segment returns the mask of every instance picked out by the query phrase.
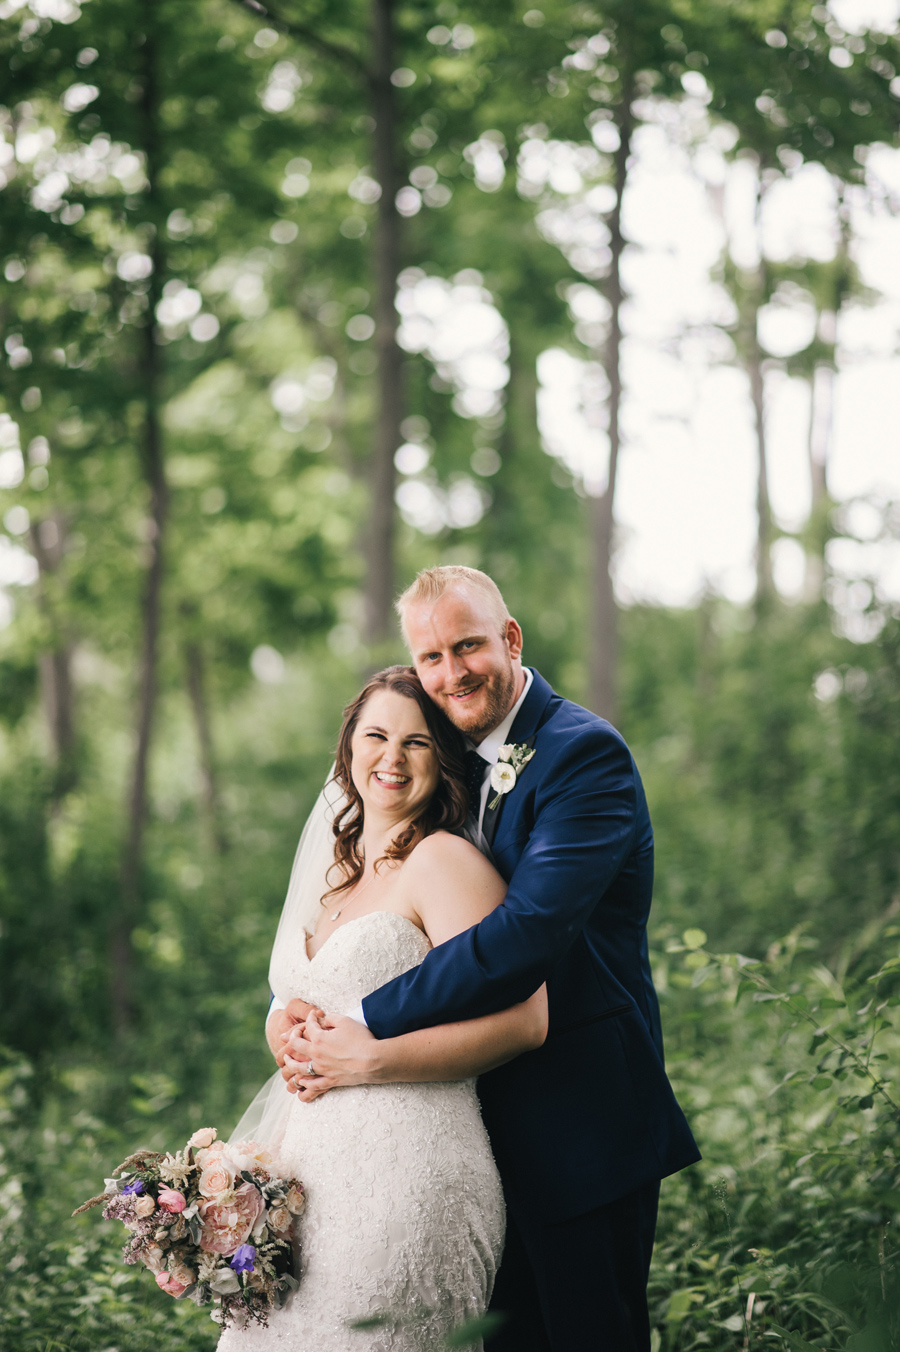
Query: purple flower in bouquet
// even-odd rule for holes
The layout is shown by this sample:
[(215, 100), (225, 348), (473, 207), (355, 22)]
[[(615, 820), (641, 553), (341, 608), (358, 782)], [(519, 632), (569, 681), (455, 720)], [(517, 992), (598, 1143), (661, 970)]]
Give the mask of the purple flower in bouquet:
[(230, 1264), (231, 1268), (239, 1273), (254, 1272), (254, 1262), (256, 1255), (256, 1249), (251, 1245), (246, 1243), (239, 1246), (235, 1252)]
[(140, 1194), (144, 1189), (144, 1185), (141, 1180), (137, 1180), (134, 1182), (128, 1184), (121, 1189), (121, 1195), (126, 1196), (124, 1195)]

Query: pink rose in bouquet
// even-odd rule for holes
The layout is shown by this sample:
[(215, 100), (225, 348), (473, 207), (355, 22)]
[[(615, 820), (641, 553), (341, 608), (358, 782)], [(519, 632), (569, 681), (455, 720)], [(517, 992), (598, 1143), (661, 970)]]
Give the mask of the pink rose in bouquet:
[(180, 1213), (187, 1207), (187, 1201), (183, 1193), (177, 1190), (162, 1186), (158, 1191), (157, 1202), (160, 1208), (170, 1213)]
[(274, 1207), (269, 1211), (268, 1222), (272, 1230), (277, 1233), (283, 1233), (289, 1229), (293, 1219), (290, 1210), (284, 1205), (279, 1205)]
[(198, 1190), (201, 1196), (212, 1200), (231, 1190), (235, 1181), (235, 1169), (222, 1157), (215, 1157), (206, 1161), (198, 1182)]
[(165, 1259), (165, 1255), (163, 1249), (156, 1244), (152, 1244), (143, 1248), (140, 1255), (142, 1262), (152, 1271), (159, 1272)]
[(287, 1194), (286, 1203), (288, 1208), (293, 1215), (299, 1215), (303, 1211), (305, 1204), (305, 1194), (302, 1185), (296, 1185), (291, 1186)]
[(178, 1265), (173, 1272), (159, 1271), (156, 1276), (156, 1282), (160, 1289), (177, 1298), (196, 1281), (195, 1274), (189, 1269), (182, 1265)]
[(228, 1202), (208, 1201), (203, 1203), (200, 1208), (202, 1231), (200, 1246), (206, 1252), (228, 1255), (234, 1253), (247, 1239), (265, 1208), (265, 1203), (259, 1191), (252, 1184), (246, 1183), (237, 1189), (232, 1200)]
[(193, 1133), (189, 1140), (188, 1145), (197, 1150), (209, 1148), (217, 1138), (217, 1130), (214, 1128), (202, 1128)]

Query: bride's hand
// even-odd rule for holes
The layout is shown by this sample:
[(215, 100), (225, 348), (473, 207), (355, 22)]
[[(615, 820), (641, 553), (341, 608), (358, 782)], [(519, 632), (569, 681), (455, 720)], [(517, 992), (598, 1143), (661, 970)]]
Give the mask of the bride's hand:
[[(378, 1041), (370, 1031), (358, 1022), (347, 1017), (332, 1019), (314, 1012), (307, 1018), (303, 1030), (296, 1028), (289, 1034), (282, 1073), (291, 1088), (297, 1091), (304, 1102), (311, 1102), (333, 1087), (375, 1083)], [(309, 1075), (310, 1062), (317, 1074)]]
[(266, 1036), (279, 1069), (283, 1069), (286, 1048), (285, 1044), (290, 1033), (294, 1028), (301, 1027), (311, 1011), (321, 1015), (322, 1011), (297, 998), (291, 1000), (285, 1008), (270, 1015), (266, 1025)]

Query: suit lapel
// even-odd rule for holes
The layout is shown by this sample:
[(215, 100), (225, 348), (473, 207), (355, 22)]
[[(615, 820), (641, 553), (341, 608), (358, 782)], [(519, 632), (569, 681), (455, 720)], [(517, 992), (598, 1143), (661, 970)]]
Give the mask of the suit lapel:
[[(533, 678), (531, 686), (511, 728), (509, 739), (511, 743), (533, 746), (547, 706), (553, 697), (552, 689), (536, 670), (532, 669)], [(499, 801), (493, 810), (486, 806), (482, 824), (482, 835), (490, 848), (493, 844), (504, 803), (510, 794), (499, 796)], [(488, 805), (498, 796), (489, 789)], [(522, 772), (527, 774), (527, 766)], [(517, 792), (515, 786), (511, 793)]]
[[(482, 825), (482, 834), (489, 847), (492, 847), (502, 808), (509, 794), (498, 795), (490, 788)], [(529, 738), (517, 744), (526, 744), (530, 747), (534, 746), (536, 733)], [(496, 800), (496, 806), (491, 808), (490, 804)], [(515, 792), (517, 783), (510, 792)], [(522, 771), (523, 775), (527, 769), (527, 765)]]

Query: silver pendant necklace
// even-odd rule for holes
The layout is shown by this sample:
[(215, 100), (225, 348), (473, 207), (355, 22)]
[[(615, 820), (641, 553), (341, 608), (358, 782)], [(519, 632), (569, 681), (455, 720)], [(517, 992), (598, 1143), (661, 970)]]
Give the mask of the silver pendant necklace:
[(374, 871), (370, 879), (350, 897), (336, 910), (330, 916), (330, 921), (334, 922), (338, 920), (345, 909), (353, 903), (366, 889), (374, 880), (375, 875)]

